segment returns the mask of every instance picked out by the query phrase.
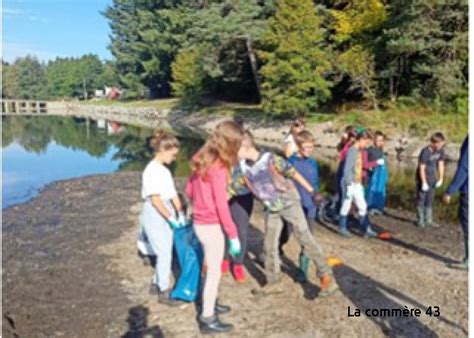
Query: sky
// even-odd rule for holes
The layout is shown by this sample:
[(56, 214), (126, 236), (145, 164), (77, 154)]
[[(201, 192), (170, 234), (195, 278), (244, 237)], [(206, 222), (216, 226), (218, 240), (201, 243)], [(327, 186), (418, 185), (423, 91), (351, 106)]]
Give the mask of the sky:
[(17, 58), (28, 54), (37, 56), (40, 61), (45, 61), (60, 57), (77, 57), (88, 53), (96, 54), (102, 59), (111, 59), (111, 55), (107, 48), (110, 30), (106, 18), (100, 14), (113, 0), (2, 0), (2, 51), (3, 59), (10, 62)]

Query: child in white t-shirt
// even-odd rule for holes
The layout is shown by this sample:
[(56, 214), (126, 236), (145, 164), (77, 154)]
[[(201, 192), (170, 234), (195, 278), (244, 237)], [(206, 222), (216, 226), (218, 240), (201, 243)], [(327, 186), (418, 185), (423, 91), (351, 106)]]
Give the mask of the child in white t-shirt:
[(292, 123), (290, 127), (289, 133), (287, 135), (284, 140), (284, 153), (286, 158), (290, 158), (293, 155), (299, 150), (295, 141), (295, 135), (296, 135), (305, 129), (305, 124), (303, 120), (301, 119), (295, 119)]
[(147, 165), (142, 175), (142, 198), (145, 200), (141, 217), (144, 231), (151, 247), (157, 258), (154, 277), (152, 283), (156, 285), (158, 289), (158, 302), (169, 305), (179, 305), (180, 301), (172, 299), (170, 295), (171, 291), (170, 282), (173, 242), (173, 230), (182, 226), (186, 223), (181, 203), (176, 190), (173, 178), (170, 171), (165, 165), (168, 165), (175, 161), (179, 148), (179, 142), (176, 137), (162, 130), (158, 130), (154, 134), (150, 142), (151, 147), (155, 150), (155, 157)]

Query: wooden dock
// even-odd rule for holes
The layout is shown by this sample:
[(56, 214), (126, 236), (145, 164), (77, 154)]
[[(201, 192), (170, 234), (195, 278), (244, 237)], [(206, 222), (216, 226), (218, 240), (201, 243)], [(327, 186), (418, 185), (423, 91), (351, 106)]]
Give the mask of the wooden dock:
[(1, 115), (44, 115), (48, 113), (48, 105), (46, 101), (27, 100), (23, 100), (1, 99)]

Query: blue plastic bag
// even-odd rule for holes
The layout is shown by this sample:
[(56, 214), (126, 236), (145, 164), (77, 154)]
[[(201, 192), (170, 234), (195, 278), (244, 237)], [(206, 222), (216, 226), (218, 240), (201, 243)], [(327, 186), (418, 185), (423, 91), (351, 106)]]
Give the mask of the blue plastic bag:
[(369, 185), (366, 190), (366, 199), (368, 210), (377, 209), (382, 212), (384, 211), (386, 195), (386, 187), (388, 179), (388, 171), (386, 165), (382, 165), (374, 168), (373, 172), (370, 178)]
[(171, 294), (172, 299), (173, 298), (179, 299), (190, 302), (195, 300), (197, 296), (201, 277), (201, 269), (203, 257), (202, 249), (199, 241), (195, 234), (192, 226), (185, 226), (187, 227), (179, 228), (174, 230), (174, 245), (178, 258), (181, 270), (176, 284)]

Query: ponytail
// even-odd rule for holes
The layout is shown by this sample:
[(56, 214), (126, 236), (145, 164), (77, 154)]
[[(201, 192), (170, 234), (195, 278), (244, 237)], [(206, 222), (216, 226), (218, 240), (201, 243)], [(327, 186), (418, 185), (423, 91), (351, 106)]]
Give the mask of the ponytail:
[(154, 131), (149, 143), (151, 148), (156, 152), (165, 151), (175, 148), (179, 148), (180, 144), (176, 137), (173, 134), (169, 133), (162, 129), (158, 129)]

